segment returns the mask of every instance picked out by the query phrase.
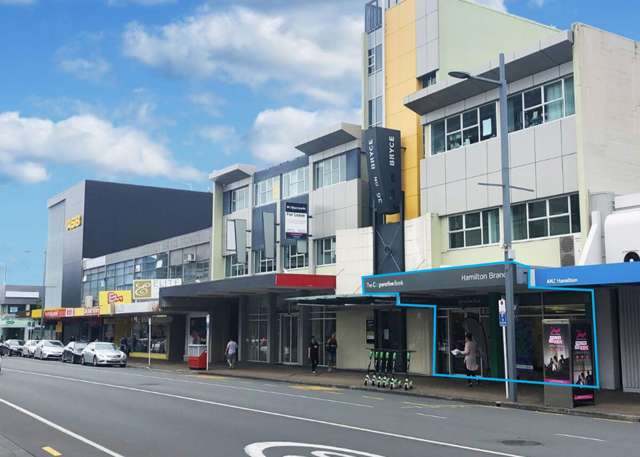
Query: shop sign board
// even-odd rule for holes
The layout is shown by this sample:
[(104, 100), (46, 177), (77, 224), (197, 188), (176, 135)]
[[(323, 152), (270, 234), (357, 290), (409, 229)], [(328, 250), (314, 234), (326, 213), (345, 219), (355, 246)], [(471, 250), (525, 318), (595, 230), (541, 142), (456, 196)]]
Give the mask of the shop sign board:
[(378, 127), (372, 127), (363, 132), (363, 148), (367, 156), (370, 194), (375, 208), (378, 212), (386, 214), (399, 212), (402, 198), (401, 183), (401, 144), (400, 131)]
[(66, 223), (66, 227), (67, 231), (71, 231), (76, 229), (80, 227), (82, 224), (82, 217), (81, 215), (77, 215), (67, 219)]
[(375, 334), (375, 320), (373, 319), (367, 319), (366, 322), (366, 344), (375, 344), (376, 335)]
[(498, 302), (498, 306), (499, 324), (502, 328), (507, 326), (507, 317), (506, 304), (506, 300), (501, 298)]
[(543, 322), (543, 354), (544, 382), (563, 384), (571, 384), (572, 379), (571, 372), (571, 328), (569, 319), (545, 319)]
[(288, 239), (306, 239), (308, 234), (308, 205), (304, 203), (285, 202), (285, 237)]
[(132, 297), (134, 301), (155, 300), (159, 299), (159, 289), (166, 287), (178, 286), (182, 284), (182, 278), (175, 278), (173, 279), (149, 279), (133, 280)]
[(103, 291), (99, 292), (99, 302), (100, 308), (107, 305), (112, 306), (118, 304), (126, 304), (132, 302), (132, 295), (131, 291), (127, 290), (116, 290), (112, 291)]

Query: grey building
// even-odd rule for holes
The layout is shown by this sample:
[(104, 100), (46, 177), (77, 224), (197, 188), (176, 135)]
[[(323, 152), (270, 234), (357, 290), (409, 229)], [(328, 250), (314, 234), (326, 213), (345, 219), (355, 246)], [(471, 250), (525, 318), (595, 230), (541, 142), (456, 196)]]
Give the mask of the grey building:
[(5, 339), (17, 338), (18, 339), (27, 339), (30, 329), (34, 328), (35, 322), (29, 317), (31, 310), (41, 307), (41, 301), (44, 297), (44, 288), (40, 286), (24, 285), (16, 285), (0, 284), (0, 338)]

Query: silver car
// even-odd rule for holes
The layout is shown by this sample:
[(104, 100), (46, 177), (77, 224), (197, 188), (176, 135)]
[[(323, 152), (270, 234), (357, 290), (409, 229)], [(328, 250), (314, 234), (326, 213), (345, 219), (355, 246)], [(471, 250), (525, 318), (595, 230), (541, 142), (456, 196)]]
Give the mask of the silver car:
[(113, 343), (107, 342), (93, 342), (88, 344), (82, 352), (82, 356), (81, 360), (83, 365), (90, 364), (95, 366), (104, 365), (115, 365), (123, 367), (126, 367), (127, 361), (127, 357), (125, 353), (117, 349)]
[(38, 344), (39, 340), (28, 340), (24, 345), (22, 349), (22, 356), (24, 357), (33, 358), (36, 346)]
[(60, 359), (62, 355), (64, 348), (63, 344), (57, 340), (42, 340), (35, 345), (34, 357), (41, 360), (50, 359)]

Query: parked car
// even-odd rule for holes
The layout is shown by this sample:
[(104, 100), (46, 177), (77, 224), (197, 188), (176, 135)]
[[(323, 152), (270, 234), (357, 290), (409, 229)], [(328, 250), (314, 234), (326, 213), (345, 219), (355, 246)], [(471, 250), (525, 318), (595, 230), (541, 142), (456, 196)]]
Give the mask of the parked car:
[(42, 340), (36, 344), (34, 354), (34, 358), (37, 358), (41, 360), (50, 359), (57, 359), (61, 358), (64, 348), (63, 344), (57, 340)]
[(33, 358), (34, 356), (35, 348), (39, 341), (40, 340), (27, 340), (23, 347), (22, 348), (22, 353), (21, 353), (23, 357)]
[(82, 352), (82, 365), (91, 364), (95, 366), (102, 365), (117, 365), (122, 367), (126, 367), (127, 361), (127, 357), (125, 353), (117, 349), (113, 343), (107, 342), (92, 342), (87, 345)]
[(5, 342), (5, 344), (8, 349), (8, 355), (11, 356), (18, 356), (22, 354), (22, 348), (26, 342), (23, 340), (14, 339), (10, 339)]
[(69, 362), (75, 364), (81, 362), (82, 358), (82, 352), (86, 347), (89, 344), (85, 342), (78, 342), (72, 341), (65, 346), (61, 359), (62, 362)]

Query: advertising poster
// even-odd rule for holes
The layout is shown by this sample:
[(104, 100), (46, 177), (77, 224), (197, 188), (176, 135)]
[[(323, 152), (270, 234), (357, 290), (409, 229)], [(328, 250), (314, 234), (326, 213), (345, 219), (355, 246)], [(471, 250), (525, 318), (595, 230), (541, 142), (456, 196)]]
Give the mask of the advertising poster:
[(559, 320), (543, 320), (543, 341), (544, 381), (547, 382), (565, 384), (571, 384), (571, 342), (570, 325), (569, 320), (563, 319)]
[(371, 127), (364, 132), (363, 139), (363, 149), (367, 155), (370, 194), (377, 211), (388, 214), (398, 212), (400, 208), (400, 202), (402, 198), (401, 187), (401, 144), (400, 131), (378, 127)]
[(375, 344), (375, 320), (373, 319), (367, 319), (366, 324), (366, 344)]
[(299, 203), (285, 202), (285, 235), (287, 239), (306, 239), (308, 232), (308, 205), (305, 203)]
[[(572, 324), (572, 344), (573, 348), (572, 367), (572, 380), (573, 384), (589, 386), (595, 385), (592, 351), (592, 332), (590, 323), (586, 321), (579, 321)], [(594, 392), (590, 389), (586, 389), (574, 388), (574, 401), (581, 402), (590, 402), (594, 400)]]

